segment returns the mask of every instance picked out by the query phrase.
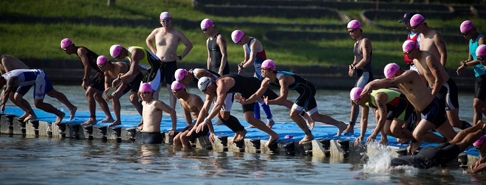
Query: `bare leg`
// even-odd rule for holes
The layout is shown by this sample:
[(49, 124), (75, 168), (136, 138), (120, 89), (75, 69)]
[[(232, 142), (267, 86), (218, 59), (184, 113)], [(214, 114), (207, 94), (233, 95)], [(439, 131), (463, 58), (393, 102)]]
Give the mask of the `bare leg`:
[(401, 139), (406, 140), (412, 140), (414, 139), (412, 134), (408, 129), (404, 128), (403, 127), (404, 123), (405, 125), (405, 121), (400, 120), (396, 119), (394, 119), (391, 124), (390, 126), (390, 130), (393, 136), (394, 136)]
[[(103, 98), (102, 96), (102, 92), (98, 90), (94, 89), (97, 90), (94, 92), (92, 97), (94, 98), (97, 103), (98, 101), (98, 103), (102, 110), (105, 114), (106, 115), (105, 119), (101, 120), (101, 122), (110, 122), (114, 121), (114, 120), (110, 112), (109, 107), (107, 103)], [(88, 90), (92, 88), (90, 87), (89, 87)]]
[(254, 112), (252, 111), (246, 111), (248, 112), (244, 112), (245, 119), (251, 124), (257, 128), (258, 129), (268, 134), (269, 136), (269, 140), (267, 144), (266, 143), (267, 148), (270, 144), (279, 139), (279, 135), (273, 131), (273, 130), (266, 126), (262, 121), (255, 118), (254, 116)]
[(64, 94), (54, 89), (53, 89), (46, 94), (49, 96), (55, 98), (62, 103), (67, 106), (70, 111), (70, 119), (71, 121), (74, 117), (77, 110), (77, 107), (72, 104), (71, 103)]
[(314, 138), (314, 137), (307, 126), (307, 125), (304, 119), (300, 115), (301, 111), (299, 111), (295, 109), (291, 109), (290, 116), (293, 121), (300, 127), (305, 134), (304, 138), (300, 141), (299, 140), (299, 144), (302, 144), (306, 142), (312, 141)]
[(173, 93), (172, 92), (170, 85), (171, 84), (167, 84), (167, 86), (166, 84), (167, 90), (169, 94), (169, 100), (171, 108), (175, 109), (176, 103), (176, 99)]
[(354, 134), (354, 126), (356, 122), (359, 112), (359, 105), (355, 104), (351, 101), (350, 100), (351, 104), (350, 123), (351, 124), (348, 124), (346, 129), (343, 132), (346, 134)]
[(55, 120), (54, 124), (57, 125), (61, 122), (65, 115), (65, 113), (55, 108), (50, 104), (46, 103), (44, 103), (42, 99), (35, 99), (34, 101), (35, 107), (45, 111), (56, 115), (56, 122)]
[(36, 119), (36, 116), (29, 103), (25, 100), (21, 94), (17, 93), (10, 93), (10, 97), (9, 98), (13, 103), (24, 111), (24, 114), (18, 118), (18, 120), (25, 121), (26, 118), (29, 117), (29, 119)]
[(454, 138), (457, 134), (457, 133), (448, 122), (446, 119), (446, 122), (436, 129), (439, 133), (449, 140), (455, 139)]
[(112, 100), (112, 103), (115, 116), (115, 121), (110, 124), (109, 127), (117, 125), (121, 125), (121, 118), (120, 111), (121, 113), (121, 108), (119, 100), (120, 99), (120, 95), (116, 96), (114, 96)]
[(474, 98), (473, 103), (474, 114), (473, 117), (473, 123), (475, 124), (479, 121), (477, 120), (482, 120), (482, 114), (484, 107), (484, 102), (481, 100), (477, 98)]
[(450, 110), (446, 111), (448, 120), (449, 120), (451, 126), (453, 127), (460, 128), (460, 130), (463, 126), (463, 122), (459, 119), (458, 112), (459, 114), (459, 109), (457, 108), (454, 110)]
[(332, 125), (338, 127), (338, 131), (336, 135), (336, 136), (340, 136), (343, 131), (347, 128), (347, 125), (345, 123), (341, 122), (340, 122), (336, 120), (331, 117), (324, 114), (319, 114), (317, 111), (311, 115), (311, 118), (315, 121), (321, 122), (323, 123)]
[(138, 101), (138, 97), (136, 93), (137, 92), (131, 92), (129, 99), (132, 104), (132, 106), (133, 104), (139, 114), (142, 115), (142, 106), (140, 102)]
[[(422, 119), (414, 130), (413, 132), (413, 136), (416, 140), (420, 141), (424, 141), (434, 143), (439, 143), (444, 141), (444, 138), (443, 138), (428, 131), (434, 128), (434, 124), (424, 119)], [(444, 126), (445, 124), (441, 125)], [(450, 125), (449, 126), (451, 129)], [(413, 150), (414, 151), (417, 149)]]
[[(457, 135), (449, 142), (452, 144), (456, 144), (462, 142), (470, 133), (475, 132), (481, 130), (485, 125), (483, 121), (482, 123), (481, 119), (478, 123), (473, 126), (463, 130), (457, 133)], [(475, 141), (474, 139), (473, 143)]]

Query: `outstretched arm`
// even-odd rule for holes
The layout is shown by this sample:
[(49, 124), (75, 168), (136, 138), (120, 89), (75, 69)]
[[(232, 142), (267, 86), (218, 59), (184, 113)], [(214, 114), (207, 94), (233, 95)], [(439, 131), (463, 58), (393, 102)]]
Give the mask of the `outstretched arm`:
[(170, 115), (172, 122), (172, 130), (170, 130), (175, 132), (177, 128), (177, 124), (176, 126), (177, 120), (176, 111), (169, 106), (163, 102), (161, 101), (157, 101), (155, 104), (156, 108), (157, 108), (168, 113)]

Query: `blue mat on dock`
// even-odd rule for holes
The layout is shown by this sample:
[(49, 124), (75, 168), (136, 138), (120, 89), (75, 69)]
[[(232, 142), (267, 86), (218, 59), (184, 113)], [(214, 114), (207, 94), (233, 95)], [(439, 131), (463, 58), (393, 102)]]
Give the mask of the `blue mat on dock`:
[[(303, 131), (293, 122), (278, 122), (271, 128), (280, 135), (280, 140), (285, 141), (300, 141), (304, 136)], [(314, 135), (315, 139), (329, 139), (349, 141), (354, 142), (357, 137), (359, 137), (360, 128), (355, 128), (355, 131), (353, 135), (342, 135), (338, 137), (335, 136), (337, 132), (337, 128), (333, 126), (316, 125), (312, 131)], [(122, 114), (121, 119), (122, 125), (116, 126), (123, 128), (132, 128), (137, 126), (141, 119), (141, 116), (136, 114)], [(69, 121), (69, 111), (65, 110), (66, 115), (63, 120), (63, 123), (70, 124), (80, 124), (89, 119), (89, 112), (85, 111), (77, 111), (73, 120)], [(246, 138), (251, 139), (257, 139), (266, 140), (269, 138), (267, 134), (255, 128), (247, 128), (247, 133)], [(38, 120), (53, 123), (56, 119), (55, 115), (40, 110), (34, 109), (37, 116)], [(233, 136), (234, 134), (231, 130), (224, 125), (214, 125), (214, 129), (217, 136)], [(166, 113), (162, 120), (161, 127), (161, 132), (168, 132), (171, 128), (171, 120)], [(12, 114), (18, 116), (22, 116), (23, 112), (20, 108), (13, 106), (6, 106), (4, 114)], [(405, 148), (409, 145), (397, 143), (395, 137), (388, 136), (389, 146), (392, 146), (400, 148)], [(185, 119), (179, 118), (177, 120), (177, 130), (179, 131), (187, 126)], [(471, 146), (464, 153), (471, 155), (479, 156), (479, 152)], [(97, 120), (104, 120), (104, 112), (97, 112), (97, 115), (103, 115), (97, 117)], [(439, 145), (434, 143), (423, 143), (420, 147), (433, 146)], [(239, 120), (241, 124), (246, 127), (250, 125), (249, 123), (243, 120)], [(365, 140), (371, 134), (372, 130), (369, 128), (365, 135)], [(96, 126), (107, 126), (111, 123), (97, 123)], [(283, 139), (287, 135), (291, 135), (293, 139)], [(381, 135), (377, 135), (377, 140), (381, 139)]]

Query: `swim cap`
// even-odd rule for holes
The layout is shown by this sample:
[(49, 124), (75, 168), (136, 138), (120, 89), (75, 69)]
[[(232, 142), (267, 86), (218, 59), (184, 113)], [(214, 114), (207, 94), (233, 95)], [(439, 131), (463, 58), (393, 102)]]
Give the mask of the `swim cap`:
[(404, 53), (406, 53), (412, 51), (414, 49), (418, 48), (419, 46), (415, 41), (411, 40), (406, 40), (402, 45), (402, 49)]
[(473, 143), (474, 148), (475, 147), (478, 147), (482, 145), (486, 139), (486, 136), (482, 135), (484, 136), (481, 136), (478, 140)]
[(390, 63), (386, 65), (384, 69), (384, 74), (386, 78), (390, 78), (394, 77), (399, 70), (400, 70), (400, 66), (395, 63)]
[(360, 98), (361, 93), (363, 89), (359, 87), (354, 87), (350, 92), (350, 99), (352, 100), (356, 100)]
[(273, 60), (269, 59), (266, 60), (262, 63), (261, 68), (265, 68), (270, 69), (274, 71), (276, 70), (275, 62)]
[(361, 28), (361, 25), (359, 21), (357, 20), (352, 20), (347, 24), (347, 28), (350, 29), (352, 29)]
[(239, 30), (234, 30), (231, 35), (232, 41), (235, 43), (237, 43), (241, 41), (241, 40), (244, 36), (245, 35), (243, 31)]
[(180, 68), (176, 70), (174, 74), (175, 80), (177, 81), (181, 81), (188, 75), (188, 71), (186, 69)]
[(473, 22), (470, 21), (470, 20), (466, 20), (462, 22), (460, 26), (460, 31), (461, 33), (465, 33), (469, 31), (473, 28), (474, 28), (474, 26)]
[(70, 38), (65, 38), (61, 41), (60, 45), (62, 49), (66, 49), (68, 47), (73, 44)]
[(107, 57), (103, 55), (100, 55), (97, 59), (97, 65), (103, 65), (109, 61)]
[(409, 22), (412, 16), (416, 14), (415, 12), (406, 12), (401, 20), (397, 21), (400, 23), (405, 22)]
[(207, 28), (211, 26), (214, 27), (214, 25), (213, 21), (207, 18), (202, 20), (200, 25), (201, 29), (203, 29)]
[(139, 92), (153, 92), (153, 91), (152, 87), (150, 83), (143, 83), (140, 87)]
[(171, 85), (171, 89), (174, 91), (180, 90), (181, 89), (185, 89), (185, 85), (177, 81), (173, 81)]
[(211, 86), (212, 81), (211, 78), (207, 77), (203, 77), (199, 79), (198, 82), (198, 88), (202, 91), (204, 91), (210, 84)]
[(159, 18), (161, 19), (159, 20), (167, 19), (171, 19), (171, 16), (169, 12), (163, 12), (161, 13)]
[(120, 45), (112, 45), (110, 48), (110, 54), (113, 58), (117, 58), (120, 54), (122, 50), (123, 47)]
[(415, 16), (414, 14), (410, 20), (410, 26), (413, 27), (426, 22), (424, 17), (423, 16), (419, 14), (415, 14)]
[(478, 46), (476, 50), (476, 56), (483, 57), (485, 57), (486, 55), (486, 45), (484, 44), (482, 44)]

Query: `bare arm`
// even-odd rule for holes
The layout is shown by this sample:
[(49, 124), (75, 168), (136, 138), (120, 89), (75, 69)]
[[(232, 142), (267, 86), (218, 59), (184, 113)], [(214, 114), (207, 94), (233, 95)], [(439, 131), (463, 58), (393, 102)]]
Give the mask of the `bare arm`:
[(447, 51), (445, 42), (443, 37), (442, 37), (438, 32), (434, 38), (434, 44), (435, 44), (440, 55), (440, 62), (443, 67), (445, 67), (447, 62)]
[(175, 110), (161, 101), (157, 101), (154, 105), (155, 105), (155, 107), (170, 114), (170, 115), (172, 122), (172, 131), (176, 131), (177, 127), (176, 122), (177, 124), (177, 119)]
[(207, 53), (208, 51), (207, 64), (207, 68), (209, 71), (210, 67), (211, 59), (210, 54), (210, 50), (208, 45), (209, 43), (209, 39), (207, 39), (206, 43)]
[(434, 85), (433, 85), (431, 93), (435, 96), (439, 91), (442, 86), (445, 82), (445, 80), (439, 71), (440, 69), (438, 68), (443, 68), (443, 66), (438, 66), (441, 65), (437, 63), (432, 61), (432, 57), (427, 57), (426, 60), (426, 64), (434, 77), (435, 78)]
[(262, 80), (260, 88), (252, 95), (247, 99), (242, 102), (242, 104), (246, 104), (253, 103), (263, 96), (263, 95), (266, 91), (268, 88), (268, 84), (269, 86), (270, 80), (267, 78), (266, 78)]
[(362, 106), (362, 111), (360, 125), (361, 123), (361, 127), (360, 138), (363, 139), (365, 135), (367, 129), (368, 121), (369, 111), (369, 107), (367, 106)]
[(158, 31), (158, 29), (154, 29), (147, 37), (146, 40), (146, 44), (149, 49), (154, 53), (156, 53), (157, 49), (156, 51), (156, 47), (154, 47), (153, 43), (155, 40), (155, 36)]
[(89, 64), (89, 60), (87, 56), (87, 52), (89, 52), (84, 48), (80, 47), (77, 51), (78, 56), (79, 56), (84, 67), (84, 73), (83, 80), (84, 82), (88, 82), (89, 76), (90, 78), (91, 68)]
[(204, 120), (207, 116), (209, 110), (213, 101), (212, 101), (214, 98), (214, 96), (206, 95), (206, 99), (204, 103), (204, 104), (200, 110), (195, 126), (196, 126)]
[(369, 83), (364, 87), (362, 92), (361, 95), (362, 97), (362, 95), (371, 93), (372, 90), (389, 87), (390, 86), (392, 86), (409, 81), (410, 81), (413, 79), (414, 75), (418, 75), (418, 73), (409, 69), (402, 74), (397, 77), (390, 78), (386, 78), (373, 81)]
[(224, 69), (227, 64), (227, 56), (228, 58), (227, 51), (227, 43), (225, 38), (221, 35), (220, 34), (217, 38), (217, 43), (220, 49), (221, 54), (222, 54), (220, 66), (218, 73), (218, 74), (222, 76), (223, 74)]
[(190, 41), (183, 33), (179, 31), (178, 34), (179, 32), (179, 38), (182, 43), (186, 46), (184, 50), (180, 56), (182, 57), (180, 58), (184, 58), (190, 51), (193, 47), (192, 43)]
[(216, 91), (217, 95), (217, 98), (215, 104), (213, 108), (206, 118), (206, 120), (210, 120), (216, 116), (224, 105), (224, 101), (227, 95), (227, 91), (223, 88), (222, 80), (220, 80), (215, 83), (218, 83)]
[(386, 121), (387, 116), (387, 112), (386, 101), (388, 98), (388, 96), (384, 93), (378, 93), (375, 98), (375, 102), (378, 108), (377, 115), (378, 119), (377, 120), (377, 124), (373, 132), (370, 137), (371, 138), (376, 138), (377, 135), (382, 131)]
[(183, 107), (184, 114), (185, 120), (186, 118), (187, 125), (191, 125), (192, 123), (192, 116), (190, 111), (187, 107)]
[(126, 81), (131, 77), (136, 75), (140, 72), (139, 67), (139, 61), (143, 59), (145, 56), (145, 52), (139, 49), (135, 49), (133, 52), (129, 70), (119, 78), (124, 82), (128, 82)]
[(268, 100), (269, 104), (276, 104), (280, 105), (287, 101), (288, 93), (289, 89), (289, 85), (287, 81), (290, 79), (288, 78), (294, 78), (288, 75), (283, 75), (283, 76), (280, 80), (279, 78), (279, 83), (281, 88), (280, 89), (280, 96), (272, 100)]
[[(251, 65), (252, 65), (256, 57), (256, 46), (257, 48), (256, 43), (257, 43), (255, 40), (254, 42), (250, 44), (250, 48), (251, 52), (248, 54), (248, 58), (245, 57), (246, 60), (242, 63), (242, 68), (246, 68)], [(246, 47), (245, 49), (245, 54), (246, 52)]]

